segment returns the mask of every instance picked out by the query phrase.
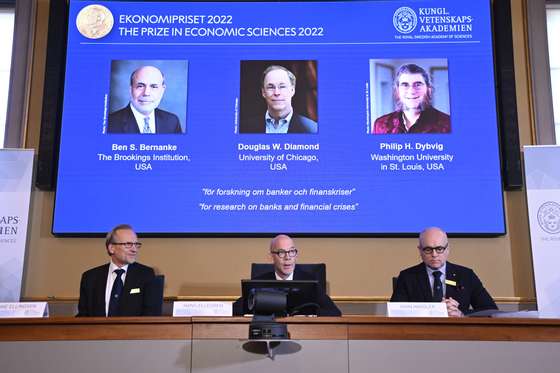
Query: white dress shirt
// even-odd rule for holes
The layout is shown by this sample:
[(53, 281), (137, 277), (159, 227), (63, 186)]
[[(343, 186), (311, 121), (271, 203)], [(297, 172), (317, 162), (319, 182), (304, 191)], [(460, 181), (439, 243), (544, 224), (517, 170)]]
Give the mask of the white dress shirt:
[(293, 272), (286, 278), (285, 279), (280, 276), (279, 275), (279, 274), (275, 272), (276, 280), (293, 280), (294, 272)]
[[(144, 119), (146, 116), (135, 109), (133, 105), (129, 105), (133, 113), (136, 120), (137, 125), (139, 129), (140, 133), (144, 134)], [(149, 114), (149, 123), (150, 131), (151, 135), (156, 133), (155, 114), (154, 115), (155, 110)]]

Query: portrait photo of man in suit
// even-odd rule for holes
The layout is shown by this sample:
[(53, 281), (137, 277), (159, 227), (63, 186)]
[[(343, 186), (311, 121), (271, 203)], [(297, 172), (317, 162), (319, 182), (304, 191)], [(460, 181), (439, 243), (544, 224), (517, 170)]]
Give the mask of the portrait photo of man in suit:
[[(299, 61), (291, 63), (300, 69), (306, 77), (306, 84), (302, 83), (302, 89), (298, 91), (305, 101), (298, 106), (305, 108), (305, 113), (299, 112), (294, 107), (293, 101), (296, 94), (296, 75), (288, 68), (279, 64), (272, 64), (265, 67), (260, 78), (259, 94), (264, 106), (246, 102), (253, 99), (251, 95), (247, 94), (242, 97), (242, 106), (239, 133), (293, 134), (315, 134), (319, 131), (317, 121), (309, 117), (313, 115), (316, 119), (316, 91), (306, 95), (310, 82), (316, 79), (316, 67), (313, 61)], [(246, 66), (242, 66), (242, 70), (247, 70)], [(242, 61), (248, 63), (254, 61)], [(252, 112), (248, 116), (247, 112)]]
[(115, 227), (107, 234), (105, 244), (107, 253), (110, 257), (109, 263), (93, 268), (83, 273), (80, 285), (80, 294), (77, 317), (94, 316), (100, 317), (111, 316), (160, 316), (162, 311), (162, 303), (161, 294), (156, 285), (154, 269), (136, 262), (137, 255), (142, 244), (138, 242), (136, 234), (130, 225), (123, 224)]
[[(160, 107), (166, 93), (168, 86), (165, 75), (160, 68), (150, 65), (143, 65), (136, 68), (130, 73), (128, 91), (128, 101), (124, 107), (119, 107), (109, 114), (107, 124), (106, 133), (111, 134), (123, 133), (132, 134), (180, 134), (185, 132), (178, 115), (172, 112), (165, 110)], [(112, 96), (116, 102), (119, 98), (122, 102), (122, 94), (118, 95), (116, 92), (112, 92)], [(113, 106), (115, 106), (115, 102), (112, 102)]]
[(466, 314), (481, 311), (498, 309), (495, 302), (472, 269), (452, 263), (447, 261), (450, 249), (446, 233), (438, 227), (430, 227), (420, 233), (418, 244), (418, 250), (422, 263), (401, 271), (391, 298), (391, 302), (445, 302), (449, 317), (461, 317)]

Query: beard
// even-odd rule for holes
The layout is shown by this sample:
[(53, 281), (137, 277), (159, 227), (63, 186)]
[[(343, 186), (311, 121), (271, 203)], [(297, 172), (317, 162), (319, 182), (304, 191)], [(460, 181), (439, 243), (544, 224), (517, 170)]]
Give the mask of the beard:
[(415, 106), (409, 106), (405, 103), (400, 100), (400, 98), (397, 99), (397, 109), (401, 111), (415, 110), (422, 111), (426, 110), (427, 108), (431, 107), (431, 102), (430, 97), (426, 94), (419, 103)]

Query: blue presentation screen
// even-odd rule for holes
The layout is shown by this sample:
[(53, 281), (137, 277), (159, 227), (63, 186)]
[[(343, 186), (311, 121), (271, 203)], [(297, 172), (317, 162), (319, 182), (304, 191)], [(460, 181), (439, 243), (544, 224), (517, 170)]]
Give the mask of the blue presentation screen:
[(490, 4), (489, 0), (451, 1), (211, 2), (126, 2), (70, 0), (61, 140), (53, 230), (57, 234), (92, 234), (105, 232), (118, 223), (130, 223), (140, 233), (210, 235), (217, 234), (246, 235), (279, 233), (360, 235), (407, 234), (435, 225), (455, 234), (503, 234), (505, 230), (498, 141)]

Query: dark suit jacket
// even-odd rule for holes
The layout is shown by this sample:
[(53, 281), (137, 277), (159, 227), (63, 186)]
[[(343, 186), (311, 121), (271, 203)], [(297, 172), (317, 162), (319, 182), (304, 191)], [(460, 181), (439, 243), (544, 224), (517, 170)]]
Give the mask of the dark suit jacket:
[[(319, 309), (318, 316), (341, 316), (341, 312), (338, 308), (321, 287), (319, 290), (319, 300), (318, 298)], [(312, 274), (306, 271), (298, 270), (298, 266), (296, 265), (293, 279), (296, 280), (309, 281), (316, 280), (316, 277)], [(243, 316), (246, 312), (246, 300), (239, 298), (233, 305), (233, 316)], [(273, 272), (268, 272), (254, 278), (254, 280), (276, 280), (275, 273)]]
[[(472, 306), (474, 312), (490, 309), (497, 309), (497, 306), (472, 269), (451, 263), (447, 261), (446, 268), (446, 280), (451, 280), (456, 282), (456, 286), (446, 284), (446, 298), (450, 297), (458, 301), (460, 310), (465, 314), (469, 313), (469, 307)], [(391, 298), (391, 302), (432, 302), (432, 294), (426, 268), (424, 262), (417, 265), (401, 271)]]
[[(154, 270), (150, 267), (137, 263), (129, 264), (126, 275), (123, 292), (119, 304), (120, 311), (118, 316), (157, 316), (161, 315), (161, 300), (155, 288), (155, 277)], [(77, 316), (98, 316), (102, 317), (106, 316), (105, 311), (105, 296), (109, 265), (109, 263), (101, 266), (91, 269), (83, 273), (80, 288), (80, 296)], [(139, 293), (131, 294), (131, 289), (140, 289)]]
[[(316, 122), (304, 116), (300, 115), (294, 113), (291, 119), (288, 129), (288, 133), (311, 133), (315, 134), (318, 130), (318, 126)], [(242, 133), (266, 133), (266, 125), (264, 115), (252, 118), (241, 122), (239, 132)]]
[[(140, 132), (135, 118), (129, 104), (124, 108), (109, 114), (108, 122), (107, 133), (130, 133), (139, 134)], [(155, 111), (155, 117), (156, 133), (159, 134), (182, 133), (179, 119), (175, 114), (156, 108)]]

